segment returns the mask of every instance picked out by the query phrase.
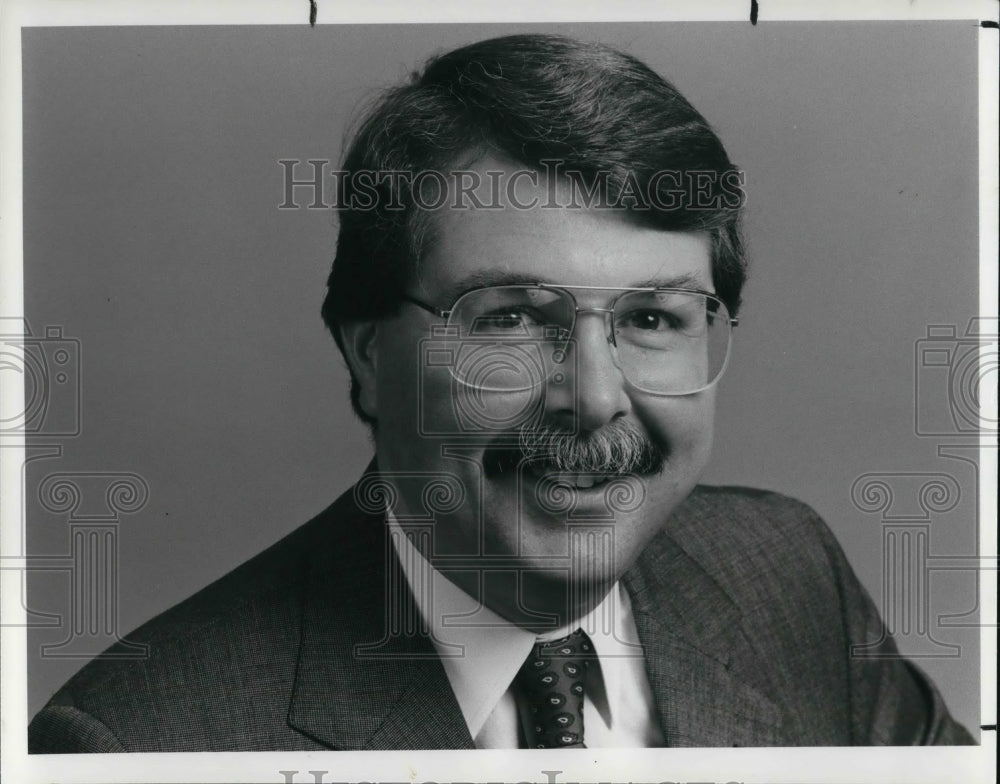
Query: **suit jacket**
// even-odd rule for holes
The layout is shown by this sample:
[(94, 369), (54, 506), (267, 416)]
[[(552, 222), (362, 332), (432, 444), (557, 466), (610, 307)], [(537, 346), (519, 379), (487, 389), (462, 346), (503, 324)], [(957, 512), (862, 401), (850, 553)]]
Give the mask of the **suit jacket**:
[[(388, 549), (384, 516), (361, 512), (349, 491), (315, 519), (197, 594), (142, 626), (128, 639), (150, 645), (146, 660), (95, 659), (74, 676), (32, 720), (28, 748), (33, 753), (88, 752), (474, 748), (461, 711), (430, 640), (421, 634), (388, 633), (390, 598), (412, 612), (413, 598), (404, 582), (385, 580)], [(668, 746), (883, 745), (973, 743), (971, 736), (952, 720), (931, 682), (903, 658), (852, 658), (849, 646), (883, 639), (880, 617), (824, 523), (806, 505), (775, 494), (745, 489), (700, 487), (686, 500), (623, 578), (630, 598), (660, 721)], [(884, 639), (881, 653), (895, 652), (892, 641)]]

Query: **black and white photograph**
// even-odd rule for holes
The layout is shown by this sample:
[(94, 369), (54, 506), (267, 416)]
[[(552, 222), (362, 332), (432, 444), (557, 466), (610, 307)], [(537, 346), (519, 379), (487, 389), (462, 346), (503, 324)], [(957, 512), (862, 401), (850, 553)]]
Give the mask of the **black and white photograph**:
[(396, 14), (320, 0), (185, 18), (156, 3), (147, 18), (113, 3), (94, 14), (16, 4), (3, 23), (3, 294), (0, 305), (4, 775), (12, 781), (914, 781), (990, 781), (995, 775), (997, 382), (998, 378), (996, 4), (884, 4), (886, 14), (769, 15), (769, 3), (717, 4), (718, 18), (641, 3), (547, 14), (417, 4)]

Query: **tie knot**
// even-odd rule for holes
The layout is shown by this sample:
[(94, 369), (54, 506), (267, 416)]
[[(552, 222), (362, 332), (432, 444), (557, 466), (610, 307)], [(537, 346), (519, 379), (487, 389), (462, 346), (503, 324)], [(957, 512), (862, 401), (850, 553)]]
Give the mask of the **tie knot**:
[(538, 748), (583, 747), (583, 702), (586, 686), (586, 675), (594, 654), (592, 643), (584, 632), (579, 629), (568, 636), (557, 640), (536, 643), (517, 677), (517, 682), (524, 695), (528, 713), (525, 722), (525, 734), (529, 747)]
[(586, 660), (593, 656), (592, 642), (582, 629), (578, 629), (571, 634), (556, 640), (539, 642), (533, 647), (532, 656), (536, 659), (545, 659), (550, 658), (555, 659), (578, 658)]

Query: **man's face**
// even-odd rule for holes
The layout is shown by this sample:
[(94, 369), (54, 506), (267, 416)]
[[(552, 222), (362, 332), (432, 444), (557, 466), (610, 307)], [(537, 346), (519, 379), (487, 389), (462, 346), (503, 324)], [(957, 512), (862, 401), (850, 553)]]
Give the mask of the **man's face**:
[[(504, 426), (505, 417), (525, 406), (525, 393), (484, 391), (456, 382), (448, 367), (427, 360), (437, 344), (431, 330), (444, 321), (408, 302), (397, 316), (379, 323), (374, 341), (377, 457), (381, 472), (415, 475), (395, 482), (400, 497), (397, 515), (434, 515), (434, 561), (452, 580), (476, 597), (484, 589), (486, 604), (512, 620), (525, 622), (518, 607), (541, 612), (582, 614), (585, 590), (566, 591), (570, 581), (588, 583), (598, 602), (664, 524), (669, 514), (690, 492), (708, 461), (713, 431), (714, 389), (683, 396), (653, 395), (631, 387), (616, 364), (603, 312), (580, 313), (560, 372), (533, 391), (538, 406), (535, 420), (583, 438), (630, 429), (662, 456), (662, 469), (630, 476), (632, 500), (608, 507), (608, 479), (623, 471), (613, 458), (587, 469), (599, 478), (581, 478), (566, 471), (548, 477), (509, 460), (512, 427)], [(713, 291), (709, 241), (703, 234), (663, 232), (635, 225), (617, 211), (540, 207), (519, 210), (502, 197), (502, 209), (441, 209), (432, 214), (434, 241), (409, 292), (413, 297), (447, 310), (461, 292), (482, 284), (531, 281), (587, 287), (683, 286)], [(568, 534), (572, 522), (600, 518), (613, 529), (613, 548), (583, 555), (586, 568), (570, 567)], [(461, 484), (465, 496), (458, 508), (428, 509), (428, 475), (447, 475)], [(607, 308), (617, 292), (574, 288), (579, 308)], [(516, 197), (520, 204), (546, 201), (546, 183), (533, 186), (521, 177)], [(488, 182), (486, 170), (513, 173), (515, 166), (488, 159), (474, 166)], [(470, 429), (454, 426), (469, 410), (481, 414)]]

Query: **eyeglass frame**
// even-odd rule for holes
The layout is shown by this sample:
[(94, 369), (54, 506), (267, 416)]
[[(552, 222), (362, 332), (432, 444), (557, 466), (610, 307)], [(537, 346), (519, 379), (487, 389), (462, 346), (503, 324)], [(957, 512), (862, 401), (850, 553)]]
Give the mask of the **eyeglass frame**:
[[(621, 298), (630, 293), (651, 293), (658, 292), (692, 294), (697, 294), (717, 302), (729, 312), (728, 305), (716, 294), (702, 289), (682, 287), (614, 287), (556, 284), (541, 282), (526, 283), (495, 284), (470, 288), (458, 294), (450, 307), (446, 309), (437, 308), (409, 294), (403, 294), (402, 299), (446, 321), (446, 326), (450, 324), (451, 315), (455, 310), (458, 303), (466, 296), (475, 292), (512, 286), (553, 290), (562, 292), (569, 296), (574, 308), (573, 320), (569, 329), (563, 328), (566, 333), (559, 338), (563, 340), (570, 340), (575, 331), (578, 314), (583, 313), (601, 313), (613, 316), (616, 304)], [(604, 308), (581, 308), (572, 290), (606, 291), (621, 292)], [(739, 324), (739, 318), (729, 314), (730, 340), (727, 346), (726, 359), (715, 379), (704, 387), (691, 392), (677, 393), (650, 393), (666, 396), (682, 396), (703, 391), (715, 385), (725, 372), (731, 351), (731, 333)], [(613, 322), (608, 331), (608, 342), (617, 349), (614, 326)]]
[[(591, 312), (613, 314), (617, 302), (625, 295), (631, 293), (649, 293), (660, 292), (697, 294), (713, 299), (729, 310), (725, 302), (716, 294), (702, 289), (679, 287), (612, 287), (554, 284), (540, 282), (524, 283), (498, 284), (470, 288), (460, 293), (448, 309), (439, 309), (408, 294), (403, 294), (401, 299), (416, 305), (438, 317), (449, 321), (451, 316), (460, 300), (470, 294), (491, 289), (520, 286), (526, 288), (532, 287), (566, 292), (574, 306), (574, 314), (573, 323), (564, 338), (571, 338), (575, 327), (578, 314)], [(609, 308), (581, 308), (571, 290), (615, 291), (620, 292), (611, 302)], [(730, 315), (728, 319), (731, 329), (739, 326), (739, 318)], [(613, 328), (610, 332), (610, 343), (616, 346)]]

